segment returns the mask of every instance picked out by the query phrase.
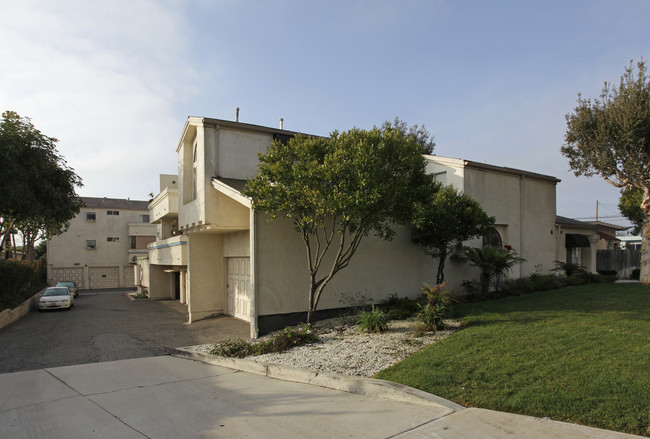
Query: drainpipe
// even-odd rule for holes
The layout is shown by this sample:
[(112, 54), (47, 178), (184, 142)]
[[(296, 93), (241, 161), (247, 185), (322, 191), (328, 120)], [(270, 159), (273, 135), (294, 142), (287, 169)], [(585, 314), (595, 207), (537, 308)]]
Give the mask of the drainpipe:
[(256, 265), (256, 256), (257, 258), (256, 249), (256, 215), (251, 205), (249, 218), (250, 218), (249, 240), (250, 252), (250, 282), (249, 291), (251, 295), (250, 300), (250, 337), (257, 340), (259, 336), (257, 301), (256, 280), (257, 276)]
[[(519, 247), (520, 251), (519, 252), (521, 257), (523, 257), (524, 243), (524, 190), (523, 192), (524, 186), (524, 176), (522, 173), (520, 176), (520, 213), (519, 211), (520, 219), (520, 240)], [(523, 264), (519, 264), (519, 278), (523, 277)]]

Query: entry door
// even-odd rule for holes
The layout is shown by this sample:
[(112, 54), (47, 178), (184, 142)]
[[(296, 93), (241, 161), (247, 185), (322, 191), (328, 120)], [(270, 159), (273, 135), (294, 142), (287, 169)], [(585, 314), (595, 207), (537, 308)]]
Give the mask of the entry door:
[(242, 257), (240, 258), (228, 258), (228, 281), (227, 285), (228, 303), (228, 314), (246, 321), (250, 321), (250, 297), (249, 293), (250, 283), (250, 261), (248, 257)]

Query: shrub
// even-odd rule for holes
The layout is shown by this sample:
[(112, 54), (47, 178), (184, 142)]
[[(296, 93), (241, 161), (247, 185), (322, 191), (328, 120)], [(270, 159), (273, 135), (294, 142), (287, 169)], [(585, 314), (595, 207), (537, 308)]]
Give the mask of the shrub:
[(417, 316), (417, 320), (424, 330), (432, 330), (436, 331), (439, 329), (444, 328), (443, 320), (449, 316), (449, 309), (447, 305), (440, 303), (432, 305), (428, 303), (426, 305), (422, 306), (420, 311)]
[(7, 308), (13, 308), (17, 306), (34, 295), (40, 290), (46, 286), (46, 282), (45, 278), (46, 272), (46, 265), (41, 261), (30, 262), (26, 261), (0, 260), (0, 278), (2, 281), (0, 284), (0, 310)]
[(253, 355), (261, 355), (276, 352), (283, 352), (291, 348), (307, 344), (318, 342), (318, 338), (313, 332), (310, 325), (304, 325), (299, 327), (293, 328), (288, 327), (272, 336), (268, 339), (252, 345)]
[(386, 312), (386, 316), (387, 320), (404, 320), (416, 313), (419, 309), (417, 301), (406, 298), (399, 298), (395, 295), (392, 295), (386, 302), (381, 305)]
[(567, 285), (571, 286), (575, 286), (585, 284), (586, 282), (584, 277), (580, 276), (568, 276), (567, 278), (566, 276)]
[(370, 311), (363, 311), (359, 314), (358, 323), (360, 331), (375, 332), (382, 332), (387, 329), (387, 318), (385, 313), (373, 305)]
[(237, 339), (226, 339), (215, 344), (209, 354), (220, 356), (242, 358), (251, 355), (253, 352), (251, 343), (245, 340)]

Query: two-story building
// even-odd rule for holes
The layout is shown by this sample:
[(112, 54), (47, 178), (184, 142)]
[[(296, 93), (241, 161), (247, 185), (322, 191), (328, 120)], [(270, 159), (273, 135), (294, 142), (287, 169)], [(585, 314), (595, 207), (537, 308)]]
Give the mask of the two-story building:
[[(287, 140), (297, 133), (285, 130), (215, 119), (189, 117), (177, 146), (178, 176), (161, 176), (161, 191), (150, 204), (151, 220), (159, 226), (159, 239), (149, 245), (149, 255), (139, 259), (140, 281), (149, 291), (151, 298), (176, 298), (187, 305), (189, 322), (220, 314), (228, 314), (250, 322), (252, 337), (303, 318), (307, 308), (308, 276), (304, 245), (290, 220), (271, 220), (267, 215), (251, 210), (251, 201), (241, 194), (247, 179), (257, 174), (258, 153), (264, 153), (274, 139)], [(475, 198), (489, 214), (496, 217), (495, 229), (485, 242), (491, 245), (510, 245), (528, 261), (511, 273), (515, 277), (553, 268), (556, 257), (555, 222), (555, 191), (558, 180), (550, 176), (463, 160), (426, 155), (428, 171), (445, 184), (451, 184)], [(354, 297), (363, 296), (378, 302), (392, 295), (418, 297), (423, 282), (435, 283), (435, 261), (411, 243), (409, 230), (399, 229), (391, 242), (369, 236), (364, 239), (349, 265), (331, 281), (319, 304), (321, 313), (349, 306)], [(462, 281), (477, 278), (477, 273), (466, 264), (451, 258), (445, 273), (451, 290), (456, 290)], [(485, 243), (479, 239), (467, 244), (477, 246)]]
[(115, 288), (136, 286), (134, 266), (137, 256), (147, 254), (147, 244), (156, 239), (156, 226), (150, 223), (148, 202), (124, 199), (82, 197), (84, 205), (64, 233), (52, 237), (47, 243), (47, 278), (49, 285), (62, 281), (75, 281), (80, 289)]

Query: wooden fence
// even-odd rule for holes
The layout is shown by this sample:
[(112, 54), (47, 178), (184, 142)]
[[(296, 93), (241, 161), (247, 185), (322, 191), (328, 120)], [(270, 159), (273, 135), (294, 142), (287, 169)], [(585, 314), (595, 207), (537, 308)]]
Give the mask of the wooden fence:
[(629, 279), (633, 270), (639, 268), (640, 268), (641, 252), (639, 249), (627, 249), (623, 250), (597, 250), (597, 270), (617, 270), (619, 279)]

